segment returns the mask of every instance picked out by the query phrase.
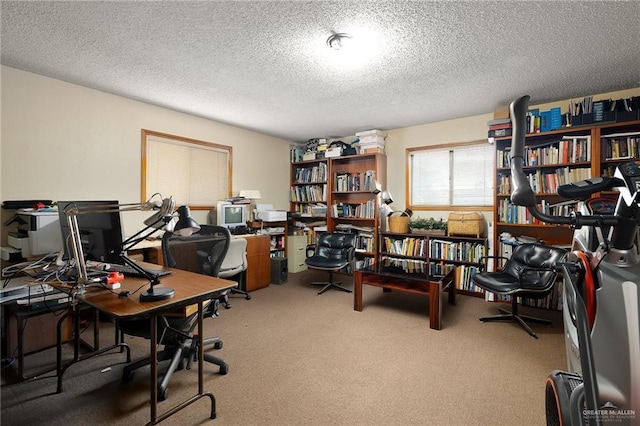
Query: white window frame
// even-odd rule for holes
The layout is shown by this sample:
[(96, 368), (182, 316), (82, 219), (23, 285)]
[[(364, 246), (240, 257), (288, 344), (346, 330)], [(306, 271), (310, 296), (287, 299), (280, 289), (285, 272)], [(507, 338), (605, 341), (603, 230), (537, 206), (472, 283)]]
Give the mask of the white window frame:
[(141, 199), (142, 203), (156, 193), (160, 194), (165, 198), (172, 196), (177, 205), (187, 205), (194, 210), (208, 210), (214, 207), (218, 200), (230, 197), (232, 192), (232, 147), (224, 145), (142, 129)]
[[(495, 147), (484, 140), (464, 143), (426, 146), (406, 149), (407, 163), (407, 196), (409, 208), (416, 210), (429, 210), (474, 209), (485, 210), (493, 207), (494, 199), (495, 159)], [(463, 180), (472, 176), (472, 180)]]

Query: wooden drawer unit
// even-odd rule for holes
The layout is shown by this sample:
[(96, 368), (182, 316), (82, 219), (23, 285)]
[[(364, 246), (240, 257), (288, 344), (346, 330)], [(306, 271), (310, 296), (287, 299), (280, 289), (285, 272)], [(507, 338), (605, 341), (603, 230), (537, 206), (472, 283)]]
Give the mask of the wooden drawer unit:
[(270, 282), (270, 240), (269, 236), (263, 235), (249, 235), (241, 237), (247, 239), (247, 259), (248, 265), (245, 279), (246, 291), (250, 292), (268, 286)]
[(307, 237), (304, 235), (287, 236), (287, 265), (289, 273), (295, 273), (307, 270), (307, 267), (305, 262), (306, 256)]

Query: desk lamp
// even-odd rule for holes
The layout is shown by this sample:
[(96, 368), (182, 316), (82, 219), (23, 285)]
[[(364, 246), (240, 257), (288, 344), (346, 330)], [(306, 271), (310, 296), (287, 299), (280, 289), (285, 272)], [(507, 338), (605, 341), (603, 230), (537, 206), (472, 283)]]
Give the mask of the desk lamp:
[[(140, 295), (140, 301), (145, 302), (157, 301), (173, 297), (175, 291), (169, 287), (154, 288), (160, 281), (157, 275), (148, 272), (131, 259), (125, 254), (136, 245), (150, 236), (158, 230), (170, 227), (170, 223), (175, 219), (175, 203), (171, 197), (159, 203), (151, 202), (110, 205), (95, 205), (79, 206), (72, 204), (65, 209), (65, 213), (70, 231), (73, 256), (75, 260), (77, 272), (77, 280), (76, 291), (83, 293), (86, 286), (89, 282), (77, 218), (78, 215), (119, 212), (126, 211), (138, 211), (159, 210), (144, 221), (145, 227), (121, 243), (119, 256), (127, 264), (149, 280), (150, 288)], [(190, 216), (190, 210), (186, 205), (177, 209), (178, 219), (173, 228), (173, 232), (186, 237), (199, 230), (200, 226)]]
[(371, 192), (375, 195), (377, 195), (381, 203), (379, 209), (382, 216), (387, 217), (391, 215), (394, 211), (388, 206), (393, 203), (393, 199), (391, 193), (387, 190), (382, 191), (381, 184), (376, 180)]
[(261, 194), (259, 190), (241, 190), (239, 194), (239, 197), (241, 197), (252, 200), (249, 207), (250, 213), (250, 217), (249, 219), (252, 223), (255, 219), (255, 211), (253, 203), (253, 200), (257, 200), (261, 199)]

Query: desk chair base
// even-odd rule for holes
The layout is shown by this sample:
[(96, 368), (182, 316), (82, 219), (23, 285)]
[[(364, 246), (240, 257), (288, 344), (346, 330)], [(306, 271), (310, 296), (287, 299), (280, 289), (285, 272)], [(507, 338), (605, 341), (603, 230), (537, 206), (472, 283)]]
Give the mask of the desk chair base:
[[(171, 361), (166, 371), (158, 384), (158, 401), (165, 401), (168, 397), (168, 384), (174, 372), (185, 368), (190, 370), (193, 362), (197, 361), (198, 349), (198, 345), (197, 336), (194, 336), (190, 345), (184, 344), (178, 347), (172, 346), (165, 349), (157, 353), (158, 363), (169, 359)], [(146, 358), (137, 361), (124, 367), (122, 374), (122, 382), (128, 382), (134, 379), (134, 370), (150, 364), (150, 358)], [(204, 360), (219, 366), (221, 375), (226, 375), (228, 372), (228, 364), (221, 358), (205, 353)], [(216, 337), (203, 340), (203, 344), (206, 345), (212, 344), (215, 349), (222, 349), (222, 341)]]
[(341, 286), (342, 282), (333, 282), (333, 271), (329, 271), (329, 281), (321, 282), (312, 282), (311, 284), (312, 286), (317, 285), (321, 285), (325, 286), (317, 293), (320, 295), (333, 288), (339, 290), (349, 293), (352, 293), (352, 290)]
[[(203, 355), (205, 361), (220, 366), (219, 374), (224, 375), (228, 374), (229, 368), (228, 364), (221, 358), (205, 352)], [(187, 370), (190, 370), (193, 363), (197, 361), (198, 351), (198, 347), (197, 334), (192, 341), (189, 351), (190, 356), (188, 356), (186, 367)], [(203, 345), (204, 347), (212, 345), (215, 350), (222, 349), (224, 342), (218, 337), (209, 338), (203, 339)]]
[(240, 294), (244, 295), (246, 300), (251, 300), (251, 295), (247, 292), (239, 288), (244, 284), (245, 276), (245, 271), (240, 271), (239, 273), (232, 277), (229, 278), (237, 281), (238, 285), (239, 286), (231, 288), (229, 292), (225, 292), (225, 294), (219, 299), (223, 304), (226, 309), (230, 309), (231, 305), (229, 301), (229, 294)]
[(528, 334), (537, 339), (538, 337), (531, 327), (524, 321), (525, 319), (531, 322), (542, 324), (551, 325), (551, 321), (545, 319), (518, 314), (517, 303), (515, 297), (512, 306), (512, 311), (510, 312), (502, 308), (498, 308), (501, 315), (488, 316), (479, 318), (481, 322), (499, 321), (517, 321), (523, 329), (528, 332)]
[(248, 292), (235, 288), (233, 288), (229, 291), (231, 291), (231, 294), (240, 294), (244, 295), (246, 300), (251, 300), (251, 296)]

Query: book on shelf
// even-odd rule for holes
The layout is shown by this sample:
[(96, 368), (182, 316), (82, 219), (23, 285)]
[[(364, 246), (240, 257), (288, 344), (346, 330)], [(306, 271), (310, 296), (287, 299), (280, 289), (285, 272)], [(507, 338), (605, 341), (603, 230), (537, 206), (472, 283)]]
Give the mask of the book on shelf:
[(509, 118), (496, 118), (498, 119), (493, 119), (488, 121), (487, 124), (488, 127), (497, 126), (511, 125), (511, 119)]
[(471, 277), (480, 270), (476, 265), (458, 265), (456, 272), (456, 278), (455, 283), (456, 289), (470, 292), (479, 293), (484, 293), (484, 290), (476, 286)]

